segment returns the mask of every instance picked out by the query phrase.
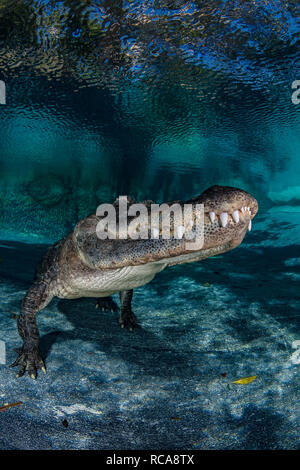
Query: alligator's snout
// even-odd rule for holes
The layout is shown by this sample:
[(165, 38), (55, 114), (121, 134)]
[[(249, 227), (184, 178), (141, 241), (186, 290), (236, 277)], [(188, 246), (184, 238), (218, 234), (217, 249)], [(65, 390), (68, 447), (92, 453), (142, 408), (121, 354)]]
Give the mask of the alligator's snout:
[(204, 204), (204, 248), (219, 247), (226, 245), (230, 249), (240, 244), (246, 233), (248, 228), (250, 231), (252, 227), (252, 220), (255, 216), (258, 210), (258, 204), (255, 198), (250, 194), (243, 190), (237, 188), (226, 186), (212, 186), (205, 191), (199, 196), (191, 201)]
[(238, 212), (244, 212), (243, 208), (249, 211), (252, 219), (255, 216), (258, 210), (258, 204), (255, 198), (250, 194), (243, 190), (237, 188), (226, 186), (218, 186), (216, 185), (209, 188), (200, 195), (199, 199), (204, 205), (205, 211), (206, 213), (213, 212), (219, 216), (223, 213), (234, 214), (238, 215)]

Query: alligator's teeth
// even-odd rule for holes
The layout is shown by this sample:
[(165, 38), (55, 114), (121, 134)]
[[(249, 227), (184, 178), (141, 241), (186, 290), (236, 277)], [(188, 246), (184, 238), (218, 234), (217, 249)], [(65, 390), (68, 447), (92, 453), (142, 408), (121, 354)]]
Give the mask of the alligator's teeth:
[(235, 222), (236, 223), (240, 222), (239, 221), (239, 211), (237, 210), (235, 210), (232, 214), (233, 219)]
[(245, 207), (242, 207), (241, 210), (243, 214), (245, 211)]
[(177, 236), (180, 240), (181, 239), (184, 233), (185, 229), (185, 227), (181, 225), (177, 227)]
[(222, 214), (221, 212), (220, 218), (222, 227), (226, 227), (228, 220), (228, 214), (227, 212), (223, 212)]
[(215, 212), (209, 212), (209, 216), (211, 221), (211, 223), (213, 223), (215, 219)]
[(159, 239), (159, 230), (157, 228), (153, 228), (152, 231), (153, 238), (157, 239), (158, 237)]
[(248, 230), (251, 231), (252, 227), (252, 220), (249, 221)]

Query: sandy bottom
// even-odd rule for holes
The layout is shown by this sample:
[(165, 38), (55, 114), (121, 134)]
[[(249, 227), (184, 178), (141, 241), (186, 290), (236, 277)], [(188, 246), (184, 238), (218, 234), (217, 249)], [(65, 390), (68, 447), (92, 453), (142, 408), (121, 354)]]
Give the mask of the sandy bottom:
[[(16, 356), (14, 349), (20, 345), (13, 313), (18, 313), (21, 299), (30, 283), (36, 262), (45, 247), (2, 241), (0, 252), (1, 301), (0, 308), (0, 338), (6, 345), (6, 364), (0, 365), (0, 404), (22, 401), (21, 405), (0, 413), (0, 449), (299, 449), (297, 421), (299, 417), (299, 366), (292, 343), (300, 339), (299, 320), (300, 295), (298, 290), (300, 271), (297, 261), (286, 263), (286, 252), (265, 247), (257, 250), (245, 245), (225, 255), (199, 263), (171, 268), (158, 275), (152, 283), (134, 291), (133, 307), (142, 327), (134, 332), (123, 331), (118, 324), (118, 313), (96, 311), (94, 299), (54, 300), (38, 317), (42, 353), (46, 359), (47, 375), (40, 373), (37, 382), (26, 377), (15, 379), (16, 369), (7, 368)], [(254, 375), (258, 376), (252, 383), (241, 385), (229, 384), (236, 379)], [(62, 426), (65, 419), (69, 427)]]

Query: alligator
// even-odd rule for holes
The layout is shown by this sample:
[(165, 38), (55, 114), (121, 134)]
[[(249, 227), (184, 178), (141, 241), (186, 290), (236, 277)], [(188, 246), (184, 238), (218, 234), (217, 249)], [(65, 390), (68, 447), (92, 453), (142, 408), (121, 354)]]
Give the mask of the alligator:
[[(133, 290), (151, 281), (155, 275), (167, 267), (184, 263), (197, 261), (226, 252), (238, 246), (242, 241), (248, 229), (251, 230), (252, 221), (258, 210), (258, 203), (252, 195), (240, 189), (224, 186), (212, 186), (199, 196), (184, 202), (175, 200), (166, 204), (170, 206), (175, 203), (192, 205), (192, 226), (200, 206), (205, 209), (202, 212), (204, 237), (202, 247), (196, 250), (187, 249), (188, 238), (186, 233), (181, 233), (181, 237), (175, 237), (173, 224), (170, 239), (163, 239), (160, 235), (146, 239), (134, 239), (130, 238), (100, 239), (96, 232), (97, 225), (101, 217), (95, 213), (78, 222), (70, 234), (49, 248), (37, 269), (35, 279), (22, 301), (20, 314), (18, 316), (18, 331), (24, 344), (17, 351), (19, 355), (11, 367), (19, 366), (17, 377), (21, 377), (27, 372), (32, 379), (36, 379), (39, 368), (46, 373), (46, 367), (39, 351), (39, 334), (35, 319), (37, 313), (47, 306), (54, 297), (69, 299), (84, 297), (97, 297), (97, 306), (109, 306), (112, 294), (119, 292), (120, 300), (120, 315), (119, 322), (122, 327), (131, 330), (138, 325), (137, 319), (132, 310), (131, 305)], [(113, 205), (118, 210), (118, 198)], [(144, 201), (148, 208), (152, 201)], [(130, 200), (129, 207), (135, 201)]]

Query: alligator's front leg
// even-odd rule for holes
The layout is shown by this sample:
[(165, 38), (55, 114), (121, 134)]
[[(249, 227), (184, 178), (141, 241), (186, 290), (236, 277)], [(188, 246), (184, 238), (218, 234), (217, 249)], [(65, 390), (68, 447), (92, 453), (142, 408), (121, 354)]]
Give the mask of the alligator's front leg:
[(120, 293), (121, 311), (119, 322), (122, 328), (127, 328), (131, 331), (136, 327), (138, 327), (137, 318), (132, 311), (131, 307), (131, 303), (133, 294), (133, 290), (130, 290), (126, 291), (121, 291)]
[(45, 281), (40, 280), (35, 282), (31, 288), (29, 289), (22, 302), (21, 308), (21, 312), (18, 318), (18, 330), (20, 335), (23, 340), (23, 344), (19, 351), (19, 355), (15, 362), (10, 367), (20, 366), (20, 367), (17, 377), (22, 377), (27, 370), (29, 376), (33, 379), (36, 379), (37, 375), (37, 371), (40, 367), (46, 374), (45, 364), (40, 355), (39, 348), (39, 334), (35, 319), (36, 314), (49, 303), (53, 296), (49, 291), (49, 287)]

